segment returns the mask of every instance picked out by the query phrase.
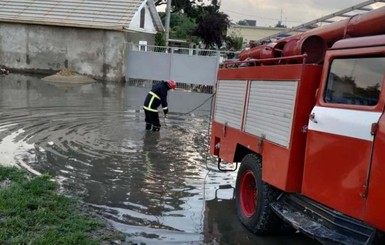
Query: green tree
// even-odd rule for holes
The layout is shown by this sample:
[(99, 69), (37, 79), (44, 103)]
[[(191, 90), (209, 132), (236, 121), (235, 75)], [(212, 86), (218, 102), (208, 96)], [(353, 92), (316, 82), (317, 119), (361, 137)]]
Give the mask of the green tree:
[(226, 39), (227, 28), (229, 27), (230, 23), (229, 19), (227, 14), (216, 12), (216, 13), (205, 15), (199, 23), (197, 27), (194, 29), (193, 34), (201, 39), (205, 45), (206, 49), (214, 47), (220, 48)]
[[(182, 12), (189, 16), (191, 12), (194, 12), (194, 6), (199, 3), (201, 3), (204, 1), (202, 0), (175, 0), (171, 1), (171, 12), (175, 13), (178, 12)], [(167, 0), (155, 0), (155, 5), (158, 6), (166, 5), (167, 4)]]
[(183, 14), (179, 13), (175, 14), (173, 14), (173, 20), (171, 25), (170, 23), (170, 30), (171, 28), (170, 37), (173, 38), (178, 39), (182, 39), (192, 41), (192, 32), (196, 27), (197, 25), (193, 19)]
[[(226, 35), (227, 29), (230, 24), (230, 21), (227, 15), (219, 11), (220, 5), (218, 0), (211, 0), (211, 4), (205, 4), (204, 0), (174, 0), (171, 2), (172, 8), (170, 20), (170, 38), (183, 39), (198, 42), (198, 38), (205, 44), (207, 48), (212, 47), (216, 47), (220, 48), (226, 39)], [(156, 0), (155, 3), (158, 6), (166, 4), (167, 0)], [(165, 22), (165, 13), (159, 13), (160, 16), (163, 22)]]
[(237, 23), (237, 25), (248, 26), (249, 26), (248, 22), (245, 20), (239, 20)]
[(163, 32), (158, 32), (155, 36), (155, 45), (158, 46), (166, 46), (165, 35)]
[(234, 35), (235, 34), (232, 34), (226, 37), (226, 49), (231, 50), (241, 50), (244, 42), (243, 37)]

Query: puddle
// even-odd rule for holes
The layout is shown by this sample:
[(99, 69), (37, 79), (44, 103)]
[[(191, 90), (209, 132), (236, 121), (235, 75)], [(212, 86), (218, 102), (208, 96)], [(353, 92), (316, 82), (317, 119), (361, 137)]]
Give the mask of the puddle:
[(300, 234), (287, 237), (258, 237), (245, 230), (235, 216), (233, 195), (236, 173), (225, 173), (217, 171), (215, 159), (208, 156), (208, 138), (211, 95), (173, 90), (169, 95), (169, 104), (170, 116), (163, 121), (161, 131), (156, 133), (145, 131), (144, 116), (141, 106), (149, 88), (125, 86), (120, 84), (93, 83), (63, 89), (43, 81), (38, 77), (12, 74), (0, 77), (0, 161), (4, 164), (19, 164), (41, 173), (48, 173), (56, 178), (67, 192), (80, 195), (100, 213), (109, 219), (115, 228), (127, 234), (127, 242), (154, 244), (288, 244), (309, 243), (313, 242)]

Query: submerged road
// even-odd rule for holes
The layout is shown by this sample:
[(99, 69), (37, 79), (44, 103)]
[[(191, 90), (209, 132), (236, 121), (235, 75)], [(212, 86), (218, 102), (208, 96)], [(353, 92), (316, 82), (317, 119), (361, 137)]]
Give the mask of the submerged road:
[(141, 106), (150, 87), (138, 87), (100, 82), (81, 85), (47, 83), (35, 76), (11, 74), (7, 76), (0, 76), (0, 163), (4, 165), (21, 165), (35, 172), (48, 173), (62, 184), (64, 192), (79, 195), (112, 223), (114, 227), (127, 235), (127, 242), (151, 244), (282, 244), (317, 244), (316, 242), (301, 235), (296, 235), (273, 237), (258, 237), (245, 230), (235, 215), (233, 194), (236, 176), (235, 172), (221, 172), (217, 170), (215, 160), (208, 155), (209, 122), (211, 95), (176, 90), (169, 93), (169, 106), (170, 116), (162, 122), (161, 132), (155, 133), (145, 131), (144, 116)]

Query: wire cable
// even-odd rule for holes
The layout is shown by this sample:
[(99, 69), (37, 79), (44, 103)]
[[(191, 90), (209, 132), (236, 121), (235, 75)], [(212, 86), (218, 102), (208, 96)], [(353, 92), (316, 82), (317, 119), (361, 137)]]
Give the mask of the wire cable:
[(207, 171), (204, 178), (203, 179), (203, 187), (202, 200), (203, 202), (201, 216), (201, 224), (203, 230), (204, 225), (202, 225), (204, 223), (203, 221), (205, 209), (206, 197), (206, 184), (208, 176), (211, 171), (208, 166), (209, 151), (210, 145), (210, 137), (211, 123), (213, 112), (212, 114), (213, 104), (213, 96), (215, 95), (215, 91), (213, 94), (200, 105), (193, 110), (189, 112), (188, 113), (188, 114), (197, 109), (207, 102), (210, 98), (211, 100), (210, 109), (210, 113), (208, 123), (207, 131), (206, 140), (204, 145), (206, 146), (205, 156), (204, 163), (205, 161), (205, 166)]
[(212, 107), (212, 99), (215, 94), (215, 92), (212, 92), (214, 93), (200, 104), (191, 110), (187, 112), (182, 114), (182, 115), (186, 115), (191, 113), (203, 106), (207, 101), (211, 99), (210, 112), (210, 121), (211, 119), (211, 115), (212, 111), (211, 113)]

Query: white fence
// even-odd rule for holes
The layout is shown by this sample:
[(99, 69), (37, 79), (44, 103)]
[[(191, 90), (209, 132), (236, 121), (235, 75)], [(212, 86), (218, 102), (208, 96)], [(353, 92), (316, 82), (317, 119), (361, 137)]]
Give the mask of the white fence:
[(227, 56), (228, 52), (221, 52), (213, 50), (196, 49), (192, 49), (172, 47), (167, 47), (144, 45), (135, 45), (129, 44), (127, 49), (126, 76), (126, 81), (139, 79), (146, 80), (163, 80), (172, 79), (179, 83), (213, 86), (216, 80), (219, 65)]

